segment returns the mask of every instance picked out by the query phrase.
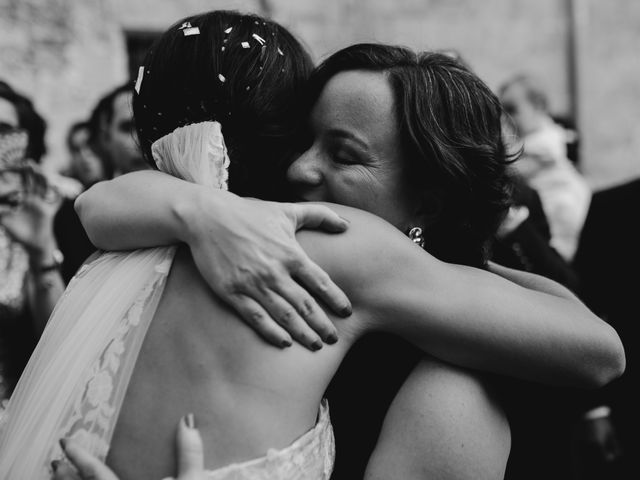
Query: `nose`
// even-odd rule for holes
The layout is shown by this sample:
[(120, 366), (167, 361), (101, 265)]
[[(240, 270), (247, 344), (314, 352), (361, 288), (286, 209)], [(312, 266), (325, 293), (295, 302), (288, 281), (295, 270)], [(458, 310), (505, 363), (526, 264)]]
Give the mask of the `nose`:
[(305, 190), (320, 186), (323, 182), (323, 178), (321, 160), (318, 155), (315, 148), (311, 147), (300, 155), (289, 167), (287, 171), (287, 178), (289, 182), (299, 190), (305, 191)]

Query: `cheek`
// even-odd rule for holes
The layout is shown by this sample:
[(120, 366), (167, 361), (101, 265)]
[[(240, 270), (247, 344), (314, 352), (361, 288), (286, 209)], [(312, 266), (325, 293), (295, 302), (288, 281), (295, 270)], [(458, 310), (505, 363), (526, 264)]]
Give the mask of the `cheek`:
[(371, 211), (376, 203), (376, 189), (374, 183), (363, 172), (352, 170), (346, 171), (335, 171), (330, 175), (327, 176), (327, 189), (331, 197), (331, 201), (344, 205)]

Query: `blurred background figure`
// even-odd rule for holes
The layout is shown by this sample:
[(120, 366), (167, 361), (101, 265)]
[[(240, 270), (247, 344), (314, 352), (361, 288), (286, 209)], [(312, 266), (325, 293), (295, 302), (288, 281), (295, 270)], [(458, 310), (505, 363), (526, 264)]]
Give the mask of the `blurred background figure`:
[[(640, 478), (640, 389), (640, 373), (638, 351), (640, 336), (640, 305), (638, 301), (638, 285), (637, 276), (640, 269), (640, 177), (598, 191), (594, 193), (573, 265), (582, 280), (581, 297), (592, 310), (616, 329), (624, 345), (627, 359), (627, 367), (623, 376), (613, 382), (598, 393), (601, 403), (610, 409), (600, 411), (600, 415), (585, 424), (587, 446), (592, 459), (602, 459), (602, 449), (596, 450), (597, 446), (605, 445), (604, 450), (610, 449), (611, 441), (608, 434), (614, 426), (619, 446), (619, 457), (599, 465), (590, 465), (591, 473), (583, 478), (598, 478), (633, 479)], [(597, 476), (594, 472), (601, 472), (606, 467), (608, 476)], [(612, 470), (623, 472), (615, 476)]]
[(551, 234), (549, 224), (538, 192), (528, 184), (521, 175), (514, 174), (513, 204), (497, 233), (493, 248), (492, 258), (496, 263), (516, 269), (539, 274), (557, 281), (577, 293), (580, 287), (579, 277), (573, 266), (551, 246)]
[(0, 280), (0, 383), (0, 401), (6, 400), (11, 393), (56, 303), (65, 288), (59, 270), (63, 259), (53, 232), (53, 219), (62, 198), (58, 190), (50, 183), (38, 164), (46, 150), (44, 140), (46, 122), (35, 110), (30, 99), (15, 91), (6, 82), (0, 82)]
[(591, 189), (582, 175), (568, 158), (567, 146), (570, 141), (566, 129), (554, 121), (549, 111), (547, 97), (543, 89), (533, 77), (525, 75), (518, 75), (505, 82), (499, 89), (499, 94), (505, 110), (510, 116), (515, 127), (515, 135), (523, 144), (523, 155), (514, 165), (527, 184), (538, 192), (550, 227), (551, 235), (550, 243), (567, 262), (571, 262), (577, 248), (580, 233), (586, 217), (591, 197)]
[(133, 171), (150, 168), (143, 159), (135, 137), (135, 133), (131, 103), (134, 91), (132, 82), (128, 82), (110, 91), (102, 97), (94, 108), (89, 119), (90, 131), (90, 143), (96, 152), (103, 160), (105, 164), (110, 166), (111, 171), (106, 173), (109, 178)]
[[(131, 106), (133, 91), (132, 83), (128, 82), (105, 93), (96, 103), (87, 122), (78, 122), (72, 125), (68, 134), (68, 147), (71, 158), (70, 173), (82, 183), (85, 190), (95, 183), (129, 172), (149, 168), (143, 159), (134, 135), (133, 116)], [(84, 230), (74, 209), (74, 199), (67, 199), (63, 203), (55, 219), (55, 234), (65, 259), (62, 269), (63, 278), (67, 283), (86, 259), (96, 250)]]
[(67, 171), (67, 175), (78, 180), (82, 184), (83, 190), (88, 188), (96, 182), (110, 178), (112, 170), (108, 164), (96, 154), (90, 144), (91, 131), (88, 121), (80, 121), (73, 124), (69, 129), (67, 136), (66, 142), (70, 158), (70, 164)]

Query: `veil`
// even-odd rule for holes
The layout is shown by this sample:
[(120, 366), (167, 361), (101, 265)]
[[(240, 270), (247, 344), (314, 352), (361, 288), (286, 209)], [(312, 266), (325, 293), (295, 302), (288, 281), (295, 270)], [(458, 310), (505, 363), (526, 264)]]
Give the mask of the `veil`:
[[(72, 279), (57, 304), (0, 420), (0, 478), (20, 480), (50, 479), (50, 461), (64, 457), (57, 440), (66, 437), (73, 438), (89, 451), (101, 459), (105, 459), (121, 407), (138, 354), (163, 292), (175, 252), (175, 246), (121, 252), (103, 252), (91, 257)], [(160, 170), (188, 181), (215, 188), (227, 189), (229, 159), (219, 122), (203, 122), (182, 127), (156, 141), (152, 146), (153, 157)]]

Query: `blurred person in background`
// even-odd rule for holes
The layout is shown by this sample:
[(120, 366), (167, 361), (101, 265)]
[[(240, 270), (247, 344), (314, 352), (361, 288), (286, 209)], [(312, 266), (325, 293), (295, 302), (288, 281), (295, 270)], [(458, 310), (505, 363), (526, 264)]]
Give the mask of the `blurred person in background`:
[(640, 478), (640, 442), (637, 437), (640, 424), (640, 396), (638, 392), (638, 349), (640, 309), (637, 299), (638, 293), (638, 282), (635, 278), (640, 268), (640, 229), (638, 223), (640, 204), (640, 178), (634, 178), (607, 188), (594, 192), (573, 264), (581, 279), (581, 298), (590, 308), (614, 327), (619, 333), (627, 353), (628, 367), (624, 375), (600, 391), (599, 399), (603, 408), (590, 412), (583, 421), (584, 436), (583, 441), (593, 460), (587, 467), (592, 471), (607, 471), (608, 478), (633, 479)]
[(90, 143), (107, 167), (106, 178), (112, 178), (125, 173), (149, 168), (143, 159), (136, 141), (132, 109), (131, 105), (134, 91), (132, 82), (126, 82), (105, 94), (98, 102), (94, 108), (89, 119), (90, 133)]
[[(68, 132), (66, 142), (70, 157), (69, 176), (78, 180), (82, 185), (82, 191), (98, 182), (112, 177), (113, 169), (106, 159), (97, 155), (90, 141), (91, 135), (90, 123), (86, 121), (80, 121), (71, 125)], [(85, 232), (74, 209), (75, 196), (64, 200), (55, 218), (54, 225), (54, 230), (57, 241), (64, 256), (64, 260), (61, 271), (64, 280), (67, 284), (83, 262), (95, 249)]]
[(89, 122), (85, 121), (78, 121), (71, 125), (68, 132), (66, 142), (67, 147), (70, 157), (70, 166), (68, 171), (68, 175), (80, 181), (84, 190), (97, 182), (111, 177), (111, 170), (104, 160), (96, 154), (90, 144), (90, 140), (91, 132)]
[[(74, 124), (70, 129), (67, 143), (72, 159), (72, 173), (83, 185), (84, 190), (99, 181), (113, 178), (119, 175), (138, 170), (147, 169), (148, 165), (144, 162), (135, 138), (131, 103), (133, 96), (133, 82), (127, 82), (108, 91), (98, 100), (91, 113), (88, 121)], [(68, 283), (81, 265), (96, 249), (87, 236), (73, 207), (74, 199), (68, 199), (62, 205), (55, 221), (55, 233), (65, 258), (62, 268), (63, 279)]]
[(62, 260), (62, 256), (53, 233), (53, 219), (62, 197), (37, 164), (46, 152), (44, 139), (46, 124), (29, 99), (13, 90), (6, 82), (0, 82), (0, 360), (0, 401), (5, 401), (10, 395), (56, 303), (65, 288), (59, 270)]
[(514, 165), (528, 184), (538, 192), (550, 227), (551, 235), (551, 244), (567, 262), (571, 262), (577, 248), (580, 232), (586, 217), (591, 197), (591, 190), (587, 182), (569, 159), (567, 151), (568, 137), (565, 129), (554, 121), (549, 111), (547, 95), (534, 78), (526, 75), (517, 75), (504, 83), (499, 90), (499, 95), (504, 108), (513, 121), (516, 136), (523, 144), (523, 155)]

